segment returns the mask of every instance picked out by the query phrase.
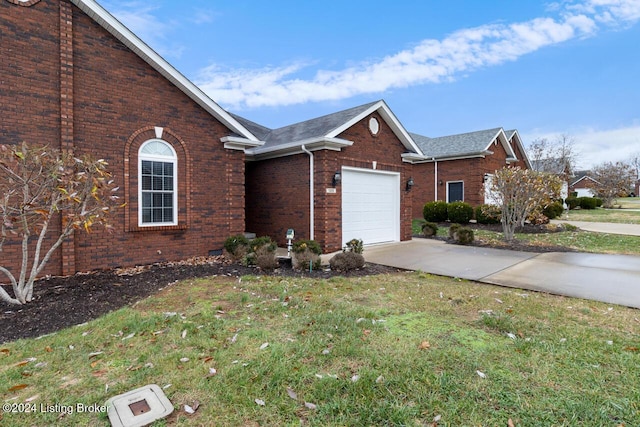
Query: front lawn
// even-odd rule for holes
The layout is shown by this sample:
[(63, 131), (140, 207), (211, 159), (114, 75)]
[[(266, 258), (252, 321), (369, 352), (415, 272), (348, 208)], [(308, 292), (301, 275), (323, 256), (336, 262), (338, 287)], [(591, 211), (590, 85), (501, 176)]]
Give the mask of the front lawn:
[[(2, 426), (45, 425), (109, 425), (106, 414), (42, 412), (40, 408), (100, 405), (113, 396), (153, 382), (163, 388), (176, 409), (172, 417), (155, 425), (248, 425), (370, 426), (375, 425), (445, 426), (506, 425), (510, 419), (515, 426), (640, 425), (638, 310), (594, 302), (502, 288), (417, 273), (400, 273), (365, 277), (321, 279), (286, 277), (218, 277), (182, 281), (133, 306), (110, 313), (100, 319), (47, 336), (0, 345), (0, 390), (5, 404), (34, 404), (32, 413), (0, 413)], [(184, 404), (197, 409), (193, 415), (186, 414)]]
[[(474, 230), (474, 236), (478, 244), (500, 248), (508, 248), (521, 250), (526, 249), (534, 251), (543, 251), (550, 250), (545, 248), (551, 248), (551, 250), (559, 250), (565, 249), (582, 252), (640, 255), (640, 237), (613, 234), (590, 232), (580, 230), (543, 233), (515, 233), (516, 243), (511, 245), (506, 245), (499, 230), (499, 225), (493, 231), (473, 224), (466, 225)], [(412, 225), (414, 235), (419, 235), (421, 231), (421, 225), (424, 221), (420, 219), (414, 219)], [(439, 227), (437, 236), (443, 238), (448, 237), (448, 224)]]

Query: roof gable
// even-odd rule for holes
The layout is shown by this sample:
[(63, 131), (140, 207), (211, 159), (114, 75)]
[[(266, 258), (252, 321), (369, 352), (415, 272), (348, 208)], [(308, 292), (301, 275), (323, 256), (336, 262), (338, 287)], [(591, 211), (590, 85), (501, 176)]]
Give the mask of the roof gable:
[(508, 159), (515, 159), (515, 154), (502, 128), (493, 128), (484, 130), (440, 137), (432, 138), (413, 133), (411, 135), (417, 143), (425, 157), (435, 160), (442, 160), (460, 158), (477, 157), (492, 154), (491, 145), (495, 142), (500, 142), (505, 150), (507, 154)]
[(94, 0), (71, 0), (71, 2), (115, 37), (193, 100), (232, 131), (244, 138), (251, 141), (257, 142), (258, 138), (254, 135), (239, 122), (210, 98), (206, 94), (171, 65), (105, 9)]
[(515, 146), (517, 146), (518, 150), (522, 154), (522, 159), (525, 163), (528, 168), (531, 169), (531, 163), (528, 157), (520, 136), (518, 131), (514, 129), (514, 130), (505, 131), (508, 141)]

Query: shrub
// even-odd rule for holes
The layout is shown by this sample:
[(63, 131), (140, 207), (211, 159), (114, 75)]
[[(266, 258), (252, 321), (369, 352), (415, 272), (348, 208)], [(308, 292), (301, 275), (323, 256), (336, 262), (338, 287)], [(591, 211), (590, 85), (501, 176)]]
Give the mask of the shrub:
[(478, 206), (475, 211), (475, 216), (477, 223), (482, 224), (497, 224), (501, 222), (501, 211), (499, 207), (495, 205), (490, 205), (484, 204)]
[(473, 217), (474, 212), (473, 207), (469, 204), (465, 202), (459, 201), (458, 201), (447, 204), (447, 212), (448, 220), (456, 223), (467, 224)]
[(277, 267), (278, 263), (276, 257), (276, 253), (277, 245), (273, 242), (271, 238), (267, 236), (263, 236), (252, 240), (249, 244), (249, 250), (242, 260), (242, 264), (247, 266), (252, 265), (256, 265), (263, 269), (272, 269)]
[(566, 197), (565, 202), (570, 210), (576, 209), (580, 204), (580, 203), (577, 197), (573, 196), (571, 196), (567, 198)]
[(449, 233), (449, 238), (453, 240), (457, 240), (457, 232), (461, 227), (461, 225), (456, 223), (449, 225), (448, 235)]
[(561, 202), (555, 201), (557, 202), (553, 202), (545, 207), (542, 212), (548, 219), (554, 219), (561, 216), (564, 211), (564, 210), (563, 206)]
[(447, 203), (443, 201), (433, 201), (425, 204), (423, 208), (423, 216), (426, 221), (431, 222), (442, 222), (446, 221), (448, 217), (447, 210)]
[(581, 209), (585, 209), (589, 210), (596, 209), (597, 205), (597, 201), (595, 198), (591, 197), (582, 197), (578, 198)]
[(456, 242), (463, 245), (467, 245), (473, 243), (474, 239), (474, 233), (472, 229), (468, 227), (459, 227), (455, 234), (456, 234), (456, 239), (455, 237)]
[(231, 259), (235, 261), (242, 259), (247, 253), (249, 244), (249, 240), (243, 235), (235, 235), (237, 236), (232, 236), (226, 239), (224, 243), (224, 248), (226, 252)]
[(294, 243), (292, 248), (293, 254), (292, 264), (294, 269), (303, 270), (312, 269), (319, 269), (321, 266), (321, 260), (320, 256), (322, 252), (320, 245), (314, 240), (299, 240)]
[(306, 240), (302, 239), (304, 240), (299, 240), (293, 243), (292, 251), (295, 253), (300, 253), (308, 250), (315, 254), (320, 255), (322, 254), (322, 249), (320, 245), (314, 240)]
[(596, 207), (602, 207), (603, 205), (603, 200), (601, 198), (595, 197), (594, 198), (595, 202), (596, 200)]
[(527, 217), (527, 220), (530, 224), (535, 225), (540, 225), (547, 224), (551, 221), (550, 220), (545, 214), (537, 210), (533, 212)]
[(365, 258), (360, 254), (355, 252), (341, 252), (332, 257), (329, 262), (331, 269), (337, 271), (348, 271), (364, 267), (365, 262)]
[(362, 254), (363, 252), (363, 241), (360, 239), (356, 239), (354, 238), (347, 242), (344, 248), (343, 247), (343, 252), (353, 252), (358, 254)]
[(422, 226), (422, 232), (425, 237), (432, 237), (436, 235), (437, 233), (438, 228), (437, 224), (436, 224), (432, 222), (425, 222)]

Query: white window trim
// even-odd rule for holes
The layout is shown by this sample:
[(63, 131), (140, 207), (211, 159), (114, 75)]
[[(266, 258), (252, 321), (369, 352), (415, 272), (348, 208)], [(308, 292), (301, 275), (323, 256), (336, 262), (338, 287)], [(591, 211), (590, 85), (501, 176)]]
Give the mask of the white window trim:
[(464, 181), (462, 180), (459, 180), (455, 181), (447, 181), (446, 184), (446, 197), (447, 203), (451, 203), (449, 199), (450, 196), (449, 191), (449, 184), (461, 183), (462, 185), (462, 201), (464, 201), (465, 197), (465, 188)]
[[(140, 147), (138, 151), (138, 226), (142, 228), (145, 227), (153, 227), (174, 226), (178, 225), (178, 166), (177, 155), (171, 144), (161, 139), (156, 138), (145, 141)], [(142, 219), (142, 214), (143, 210), (142, 203), (142, 160), (149, 161), (160, 161), (173, 164), (173, 217), (174, 221), (170, 222), (144, 223)], [(158, 142), (163, 144), (170, 148), (172, 153), (172, 157), (142, 153), (143, 149), (148, 143)]]

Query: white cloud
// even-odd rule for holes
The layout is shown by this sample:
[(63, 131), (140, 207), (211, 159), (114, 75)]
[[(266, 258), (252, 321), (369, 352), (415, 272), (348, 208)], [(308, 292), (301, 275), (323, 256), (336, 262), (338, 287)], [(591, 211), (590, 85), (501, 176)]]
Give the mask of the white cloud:
[(217, 102), (232, 108), (290, 105), (314, 101), (339, 100), (362, 94), (380, 93), (393, 89), (453, 80), (466, 73), (477, 69), (501, 64), (548, 46), (574, 39), (593, 36), (603, 27), (615, 27), (635, 22), (640, 19), (640, 0), (586, 0), (580, 3), (565, 5), (554, 4), (553, 8), (560, 16), (556, 18), (546, 17), (509, 25), (487, 25), (458, 31), (441, 40), (428, 39), (420, 42), (414, 47), (383, 58), (377, 62), (363, 63), (340, 70), (318, 70), (311, 79), (296, 78), (296, 73), (307, 67), (304, 63), (256, 70), (240, 69), (225, 69), (217, 65), (209, 66), (196, 76), (196, 83)]
[[(575, 151), (577, 155), (577, 161), (579, 169), (589, 169), (596, 165), (606, 162), (628, 161), (632, 154), (640, 153), (640, 125), (633, 125), (612, 129), (590, 129), (592, 128), (581, 129), (567, 135), (573, 139)], [(551, 141), (557, 140), (563, 134), (567, 132), (552, 132), (538, 133), (534, 133), (523, 135), (523, 138), (529, 142), (539, 138), (545, 138)]]

